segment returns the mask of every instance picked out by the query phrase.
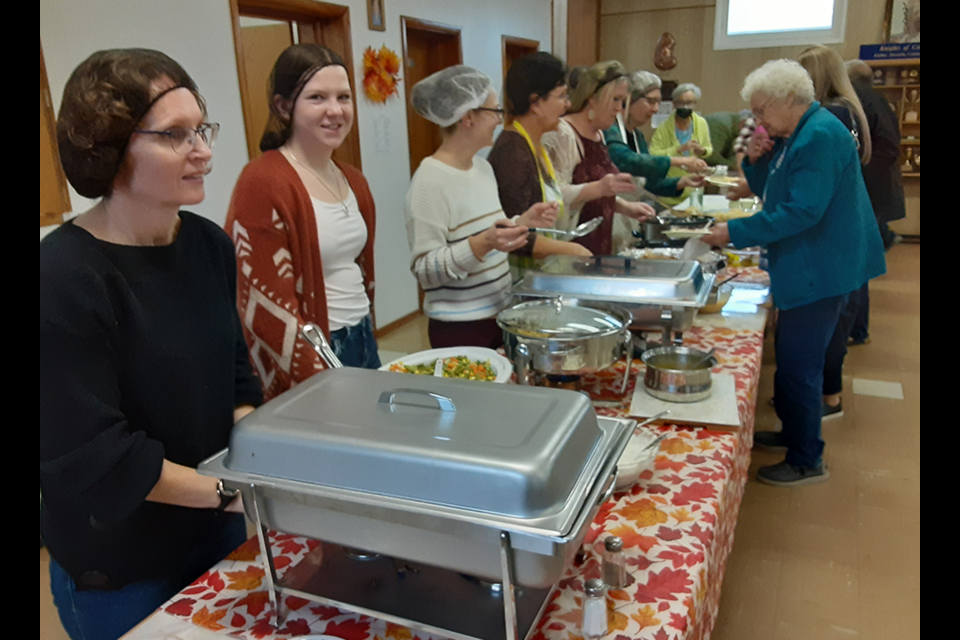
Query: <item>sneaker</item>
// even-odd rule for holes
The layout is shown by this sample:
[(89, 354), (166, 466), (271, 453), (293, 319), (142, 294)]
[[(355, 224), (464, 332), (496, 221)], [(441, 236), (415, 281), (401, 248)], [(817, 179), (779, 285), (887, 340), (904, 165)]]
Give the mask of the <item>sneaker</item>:
[(782, 439), (782, 433), (779, 431), (754, 432), (753, 444), (754, 448), (766, 451), (777, 452), (786, 452), (787, 448)]
[(826, 421), (842, 417), (844, 415), (842, 406), (842, 402), (835, 407), (829, 406), (826, 402), (822, 402), (822, 421)]
[(766, 484), (783, 487), (800, 486), (825, 482), (829, 477), (829, 473), (825, 464), (821, 461), (816, 467), (811, 469), (795, 466), (784, 461), (778, 464), (762, 467), (757, 471), (757, 480)]
[(866, 338), (860, 339), (848, 338), (847, 346), (858, 346), (867, 345), (871, 343), (871, 339), (868, 335)]

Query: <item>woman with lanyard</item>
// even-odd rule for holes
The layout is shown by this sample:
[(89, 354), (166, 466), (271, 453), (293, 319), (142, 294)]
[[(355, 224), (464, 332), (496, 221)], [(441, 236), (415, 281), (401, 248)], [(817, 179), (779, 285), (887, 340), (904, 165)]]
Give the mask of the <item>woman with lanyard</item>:
[(637, 71), (629, 76), (630, 89), (629, 100), (623, 114), (619, 115), (616, 124), (603, 132), (611, 159), (620, 170), (644, 179), (644, 189), (656, 195), (670, 197), (680, 197), (687, 186), (698, 187), (703, 183), (703, 176), (691, 175), (667, 177), (669, 170), (675, 166), (688, 171), (698, 171), (707, 168), (707, 163), (700, 158), (680, 155), (669, 157), (650, 154), (641, 127), (647, 124), (658, 111), (661, 101), (661, 78), (647, 71)]
[(816, 101), (811, 76), (795, 61), (774, 59), (748, 75), (741, 96), (750, 103), (757, 120), (777, 142), (762, 142), (755, 136), (749, 143), (743, 169), (752, 191), (763, 194), (764, 209), (753, 216), (715, 225), (703, 241), (713, 246), (764, 246), (768, 248), (771, 292), (779, 311), (776, 344), (775, 409), (783, 425), (780, 431), (754, 433), (754, 446), (787, 453), (784, 462), (758, 469), (759, 481), (779, 486), (794, 486), (825, 481), (829, 475), (823, 459), (824, 443), (821, 436), (822, 394), (829, 344), (848, 295), (885, 271), (882, 243), (861, 174), (860, 160), (855, 142), (847, 128)]
[(501, 202), (505, 213), (511, 217), (519, 215), (538, 202), (558, 202), (558, 213), (555, 227), (566, 230), (576, 225), (578, 208), (584, 203), (599, 198), (633, 191), (635, 187), (628, 175), (612, 173), (587, 184), (567, 185), (558, 179), (557, 171), (541, 142), (541, 136), (557, 129), (564, 114), (570, 106), (565, 82), (567, 71), (562, 61), (548, 53), (539, 52), (517, 59), (509, 69), (505, 81), (506, 109), (510, 120), (496, 141), (488, 157), (496, 175)]

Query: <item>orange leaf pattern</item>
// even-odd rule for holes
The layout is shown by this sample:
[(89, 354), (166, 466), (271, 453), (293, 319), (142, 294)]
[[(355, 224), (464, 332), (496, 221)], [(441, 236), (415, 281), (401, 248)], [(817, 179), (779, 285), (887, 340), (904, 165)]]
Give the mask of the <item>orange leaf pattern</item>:
[[(590, 529), (584, 562), (567, 570), (533, 636), (533, 640), (581, 640), (583, 583), (586, 578), (599, 576), (604, 538), (615, 534), (623, 539), (628, 571), (627, 587), (608, 591), (607, 606), (611, 640), (698, 640), (709, 636), (716, 620), (725, 561), (732, 547), (737, 513), (747, 476), (763, 343), (763, 322), (751, 331), (713, 325), (723, 318), (705, 318), (684, 334), (684, 344), (701, 350), (716, 347), (722, 355), (719, 371), (734, 374), (742, 427), (736, 432), (663, 424), (653, 430), (668, 434), (652, 468), (636, 485), (605, 503)], [(359, 640), (439, 640), (443, 638), (316, 603), (300, 606), (281, 633), (275, 628), (256, 539), (246, 543), (170, 601), (159, 615), (172, 616), (244, 640), (288, 640), (293, 632), (334, 635)], [(298, 565), (317, 544), (302, 537), (270, 532), (270, 541), (281, 583), (286, 572)], [(399, 74), (401, 61), (389, 49), (369, 49), (364, 53), (365, 89), (368, 69), (378, 66), (376, 78), (370, 81), (375, 96), (384, 99), (394, 94), (382, 74)], [(595, 398), (621, 400), (616, 390), (625, 366), (620, 362), (614, 370), (583, 378), (584, 390)], [(766, 275), (755, 268), (730, 270), (730, 275), (740, 272), (739, 282), (765, 284)], [(623, 403), (618, 407), (597, 409), (603, 416), (624, 417), (629, 407)], [(634, 361), (626, 398), (631, 397), (640, 363)]]

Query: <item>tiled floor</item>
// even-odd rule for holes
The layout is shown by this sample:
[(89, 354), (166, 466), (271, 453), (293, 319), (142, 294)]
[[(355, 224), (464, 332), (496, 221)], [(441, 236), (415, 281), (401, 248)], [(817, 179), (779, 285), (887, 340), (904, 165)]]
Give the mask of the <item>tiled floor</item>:
[[(825, 423), (826, 459), (832, 476), (826, 484), (794, 489), (773, 488), (750, 480), (743, 499), (733, 552), (728, 559), (718, 621), (712, 636), (714, 640), (912, 640), (920, 637), (920, 251), (919, 245), (898, 245), (887, 254), (889, 274), (871, 283), (871, 344), (850, 349), (845, 371), (844, 418)], [(421, 318), (378, 340), (386, 361), (401, 354), (428, 348), (425, 319)], [(40, 640), (66, 640), (50, 600), (46, 551), (40, 553)], [(771, 397), (773, 373), (772, 344), (767, 344), (756, 423), (761, 430), (774, 428), (776, 417), (766, 401)], [(755, 453), (752, 468), (779, 461), (778, 455)]]
[[(899, 244), (888, 253), (888, 274), (871, 284), (871, 344), (851, 348), (845, 365), (844, 417), (824, 423), (825, 457), (832, 475), (826, 484), (794, 489), (771, 488), (751, 480), (746, 488), (731, 556), (728, 560), (714, 640), (770, 640), (817, 639), (912, 640), (920, 637), (920, 246)], [(773, 370), (772, 344), (767, 344), (756, 424), (759, 430), (772, 429), (777, 419), (767, 401), (772, 395)], [(755, 452), (751, 469), (779, 461), (783, 455)]]

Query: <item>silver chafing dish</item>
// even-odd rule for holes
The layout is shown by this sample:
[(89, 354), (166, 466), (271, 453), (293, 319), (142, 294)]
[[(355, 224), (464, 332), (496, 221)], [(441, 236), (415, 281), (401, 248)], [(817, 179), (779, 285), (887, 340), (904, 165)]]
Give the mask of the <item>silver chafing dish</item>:
[[(280, 590), (454, 638), (523, 638), (532, 629), (549, 595), (578, 550), (600, 506), (612, 493), (617, 461), (633, 432), (634, 421), (598, 418), (586, 396), (561, 390), (436, 378), (347, 368), (323, 371), (247, 416), (234, 428), (229, 448), (202, 463), (198, 470), (242, 491), (247, 516), (257, 524), (274, 611)], [(391, 563), (386, 575), (370, 579), (368, 568), (337, 571), (337, 581), (357, 578), (382, 587), (380, 592), (365, 583), (321, 593), (296, 591), (278, 584), (266, 535), (267, 528), (392, 557), (392, 563), (423, 563), (424, 569), (398, 579)], [(504, 615), (493, 625), (488, 608), (467, 601), (451, 620), (447, 605), (429, 597), (450, 598), (451, 589), (474, 589), (458, 573), (503, 585), (493, 599)], [(387, 581), (397, 593), (385, 600), (382, 590)], [(340, 554), (329, 563), (350, 562)]]
[(634, 259), (623, 256), (602, 256), (584, 257), (555, 255), (545, 259), (539, 268), (526, 271), (523, 278), (514, 285), (513, 292), (520, 300), (560, 296), (588, 301), (611, 302), (623, 307), (633, 315), (633, 331), (663, 331), (663, 344), (682, 344), (682, 332), (691, 327), (698, 308), (704, 305), (716, 278), (715, 274), (705, 273), (700, 262), (696, 261)]

